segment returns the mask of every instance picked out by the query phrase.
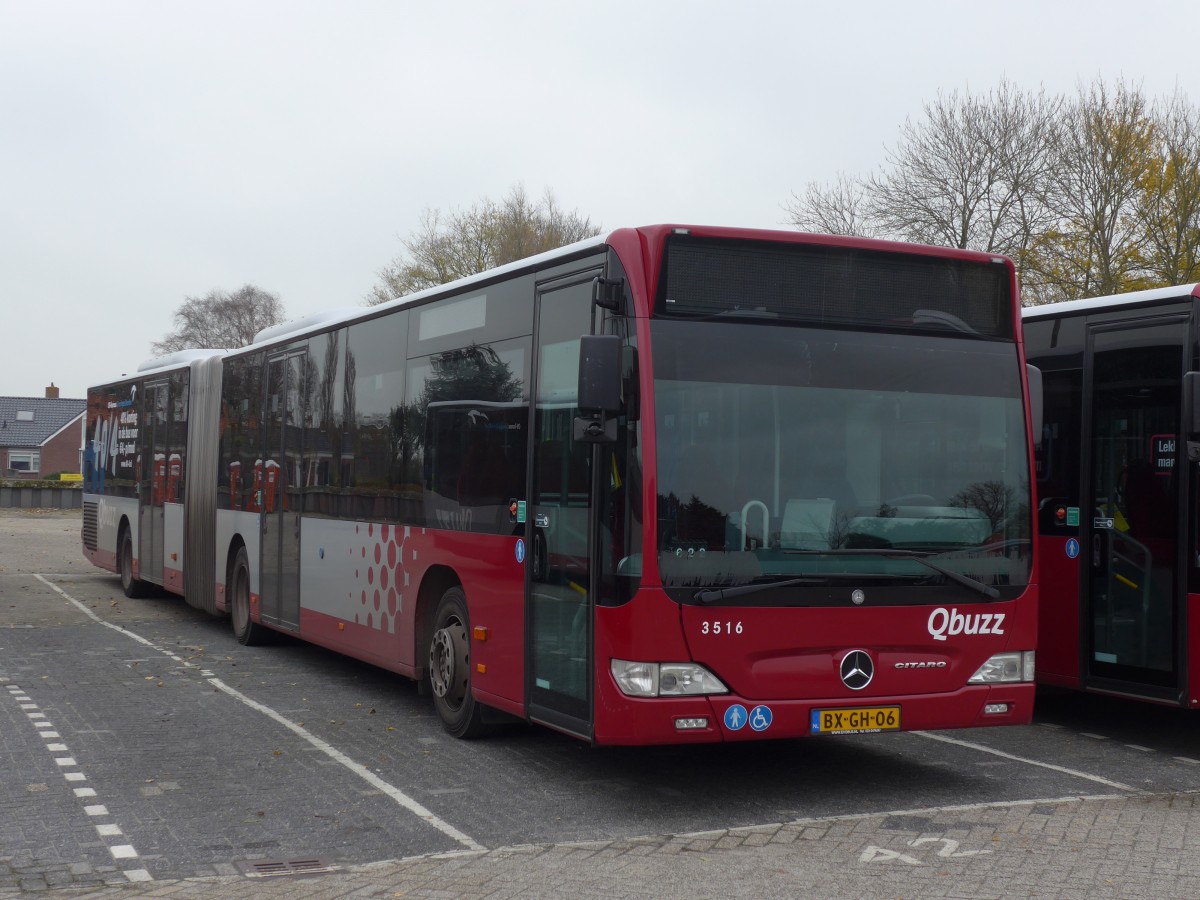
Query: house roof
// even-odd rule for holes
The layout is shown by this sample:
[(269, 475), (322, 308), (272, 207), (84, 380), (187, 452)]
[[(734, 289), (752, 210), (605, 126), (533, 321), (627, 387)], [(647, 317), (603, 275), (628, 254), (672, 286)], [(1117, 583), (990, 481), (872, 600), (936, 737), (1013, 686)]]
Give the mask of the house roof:
[(85, 412), (88, 402), (84, 399), (10, 397), (0, 396), (0, 447), (38, 448)]

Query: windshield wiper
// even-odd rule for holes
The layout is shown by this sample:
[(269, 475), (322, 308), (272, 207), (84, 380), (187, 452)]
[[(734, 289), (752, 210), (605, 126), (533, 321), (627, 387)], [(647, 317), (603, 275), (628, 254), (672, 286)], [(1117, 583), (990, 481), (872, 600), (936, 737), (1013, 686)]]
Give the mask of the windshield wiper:
[(723, 588), (702, 589), (695, 592), (693, 597), (697, 602), (707, 604), (757, 593), (779, 587), (786, 587), (827, 583), (824, 577), (798, 577), (768, 582), (761, 582)]
[(878, 556), (890, 558), (912, 559), (941, 574), (958, 584), (975, 591), (994, 601), (1001, 598), (1000, 592), (995, 588), (963, 574), (945, 567), (930, 559), (926, 552), (901, 549), (875, 548), (840, 548), (825, 550), (795, 550), (789, 552), (799, 555), (847, 555)]

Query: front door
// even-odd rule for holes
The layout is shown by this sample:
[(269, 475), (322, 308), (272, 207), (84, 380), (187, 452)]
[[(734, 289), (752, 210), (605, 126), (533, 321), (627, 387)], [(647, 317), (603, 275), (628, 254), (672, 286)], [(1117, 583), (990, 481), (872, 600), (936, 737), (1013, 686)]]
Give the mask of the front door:
[(298, 629), (300, 601), (300, 555), (301, 519), (303, 391), (307, 353), (299, 350), (268, 359), (268, 366), (263, 429), (265, 444), (263, 460), (261, 615), (264, 622), (288, 629)]
[(1085, 386), (1091, 438), (1086, 445), (1085, 494), (1094, 505), (1084, 525), (1084, 544), (1091, 560), (1084, 582), (1084, 678), (1087, 683), (1118, 682), (1132, 692), (1173, 698), (1181, 683), (1178, 639), (1185, 617), (1180, 562), (1180, 481), (1185, 463), (1180, 426), (1182, 384), (1188, 331), (1186, 316), (1165, 316), (1117, 326), (1094, 325), (1089, 331)]
[(593, 626), (592, 569), (594, 530), (589, 527), (593, 511), (590, 501), (592, 445), (572, 441), (573, 421), (578, 412), (576, 404), (580, 336), (591, 331), (592, 279), (600, 272), (590, 271), (538, 289), (533, 425), (533, 464), (527, 525), (527, 689), (529, 718), (589, 739), (592, 733)]

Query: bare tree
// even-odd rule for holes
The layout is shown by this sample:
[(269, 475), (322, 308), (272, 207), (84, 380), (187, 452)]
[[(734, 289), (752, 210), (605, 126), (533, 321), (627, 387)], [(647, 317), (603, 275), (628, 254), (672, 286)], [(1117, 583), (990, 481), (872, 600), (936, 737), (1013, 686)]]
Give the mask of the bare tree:
[(1142, 89), (1120, 82), (1113, 89), (1099, 81), (1087, 87), (1081, 85), (1074, 101), (1066, 106), (1055, 134), (1050, 199), (1055, 221), (1032, 249), (1036, 276), (1050, 299), (1069, 299), (1114, 293), (1142, 285), (1139, 272), (1147, 237), (1140, 226), (1138, 208), (1148, 175), (1154, 168), (1155, 126)]
[(599, 233), (599, 227), (575, 211), (562, 210), (549, 189), (537, 203), (531, 202), (522, 185), (517, 184), (499, 204), (485, 197), (466, 210), (426, 210), (419, 228), (402, 242), (406, 251), (379, 272), (379, 281), (365, 300), (370, 306), (568, 244)]
[(902, 125), (899, 140), (875, 175), (865, 178), (841, 174), (830, 185), (813, 182), (784, 206), (791, 223), (802, 230), (882, 237), (1001, 253), (1015, 259), (1025, 303), (1038, 303), (1200, 280), (1200, 110), (1180, 92), (1151, 105), (1139, 88), (1125, 83), (1081, 85), (1071, 99), (1022, 91), (1005, 81), (985, 96), (949, 93), (924, 106), (922, 118)]
[(1050, 223), (1052, 214), (1046, 199), (1054, 124), (1062, 105), (1061, 99), (1019, 89), (1006, 80), (986, 95), (952, 92), (924, 105), (921, 119), (903, 124), (899, 138), (877, 173), (865, 179), (841, 174), (830, 184), (811, 183), (785, 207), (792, 224), (802, 230), (888, 238), (1007, 254), (1015, 260), (1019, 273), (1028, 270), (1032, 244)]
[(784, 204), (789, 223), (801, 231), (867, 237), (878, 236), (879, 228), (871, 218), (870, 187), (860, 179), (840, 172), (832, 183), (825, 184), (814, 181), (807, 184), (802, 195), (792, 194), (792, 200)]
[(255, 335), (264, 328), (285, 321), (285, 310), (279, 296), (261, 289), (250, 283), (231, 293), (216, 288), (203, 297), (187, 297), (174, 314), (175, 329), (159, 341), (151, 345), (152, 353), (157, 356), (185, 349), (225, 349), (241, 347), (252, 342)]
[(1050, 161), (1046, 146), (1059, 101), (1022, 91), (1006, 81), (985, 96), (952, 93), (924, 106), (924, 119), (902, 125), (900, 143), (888, 153), (885, 169), (871, 180), (871, 207), (884, 231), (905, 240), (1007, 254), (1020, 261), (1038, 225), (1046, 220), (1043, 183)]

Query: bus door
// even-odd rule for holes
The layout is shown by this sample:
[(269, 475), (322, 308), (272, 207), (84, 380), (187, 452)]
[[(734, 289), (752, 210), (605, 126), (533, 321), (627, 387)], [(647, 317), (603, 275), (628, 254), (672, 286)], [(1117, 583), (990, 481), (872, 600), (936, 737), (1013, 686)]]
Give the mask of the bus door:
[(593, 624), (593, 545), (596, 529), (588, 527), (593, 511), (590, 497), (592, 445), (573, 441), (573, 421), (578, 412), (576, 404), (580, 336), (591, 332), (592, 280), (600, 271), (593, 270), (540, 287), (537, 295), (531, 473), (526, 529), (526, 697), (530, 719), (588, 739), (592, 736)]
[(307, 351), (301, 350), (269, 357), (263, 423), (264, 453), (260, 490), (262, 546), (261, 618), (266, 623), (293, 630), (299, 626), (300, 591), (301, 487), (302, 462), (303, 384), (306, 369)]
[(1183, 683), (1181, 636), (1185, 634), (1185, 590), (1181, 554), (1181, 478), (1186, 474), (1181, 429), (1181, 397), (1188, 342), (1187, 316), (1163, 316), (1089, 326), (1084, 378), (1085, 435), (1084, 490), (1083, 529), (1083, 546), (1088, 560), (1082, 580), (1083, 678), (1085, 684), (1174, 701)]
[(168, 430), (168, 381), (145, 384), (142, 402), (142, 424), (139, 433), (141, 468), (139, 490), (139, 578), (157, 584), (162, 584), (164, 559), (163, 540), (164, 503), (166, 496)]

